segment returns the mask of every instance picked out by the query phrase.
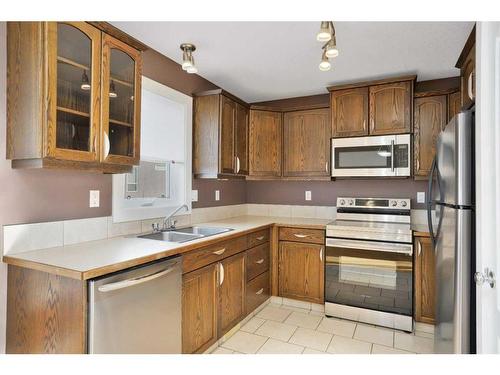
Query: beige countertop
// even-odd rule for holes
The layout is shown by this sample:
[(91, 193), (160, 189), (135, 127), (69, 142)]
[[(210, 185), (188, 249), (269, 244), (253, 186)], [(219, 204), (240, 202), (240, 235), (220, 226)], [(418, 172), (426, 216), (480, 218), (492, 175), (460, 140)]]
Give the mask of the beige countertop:
[(276, 217), (241, 216), (222, 220), (196, 224), (198, 226), (230, 227), (232, 231), (183, 243), (172, 243), (135, 237), (135, 236), (120, 237), (31, 251), (4, 256), (3, 261), (8, 264), (42, 271), (77, 279), (84, 280), (96, 277), (166, 257), (184, 253), (213, 243), (223, 239), (228, 239), (272, 225), (289, 226), (324, 229), (329, 220), (323, 219)]

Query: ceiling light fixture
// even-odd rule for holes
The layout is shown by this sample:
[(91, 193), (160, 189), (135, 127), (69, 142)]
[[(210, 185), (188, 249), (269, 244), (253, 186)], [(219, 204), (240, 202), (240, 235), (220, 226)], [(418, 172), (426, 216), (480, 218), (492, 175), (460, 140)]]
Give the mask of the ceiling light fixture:
[(180, 48), (183, 52), (182, 65), (182, 69), (192, 74), (198, 72), (198, 70), (195, 65), (194, 60), (193, 54), (192, 54), (196, 49), (196, 47), (192, 44), (188, 43), (184, 43), (180, 45)]
[(316, 37), (317, 41), (324, 42), (326, 42), (330, 40), (332, 35), (332, 30), (331, 32), (330, 25), (331, 21), (321, 21), (321, 24), (319, 32), (318, 32)]
[(339, 54), (339, 52), (336, 45), (336, 38), (334, 34), (330, 40), (331, 41), (328, 41), (324, 47), (326, 56), (329, 58), (333, 58), (338, 56)]
[(81, 89), (85, 91), (86, 91), (90, 90), (91, 86), (89, 80), (89, 79), (86, 73), (86, 70), (84, 70), (82, 75), (81, 82)]
[(327, 56), (326, 55), (326, 51), (323, 51), (322, 59), (319, 65), (319, 69), (322, 71), (329, 71), (331, 68), (331, 64), (329, 61)]

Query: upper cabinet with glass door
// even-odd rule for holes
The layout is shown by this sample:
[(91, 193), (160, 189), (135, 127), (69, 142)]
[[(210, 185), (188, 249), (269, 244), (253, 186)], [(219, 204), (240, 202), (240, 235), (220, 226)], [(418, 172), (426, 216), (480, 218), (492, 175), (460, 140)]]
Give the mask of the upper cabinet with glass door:
[(141, 52), (86, 22), (8, 22), (8, 96), (7, 157), (12, 160), (12, 167), (48, 167), (81, 169), (112, 173), (127, 171), (139, 161), (140, 87)]

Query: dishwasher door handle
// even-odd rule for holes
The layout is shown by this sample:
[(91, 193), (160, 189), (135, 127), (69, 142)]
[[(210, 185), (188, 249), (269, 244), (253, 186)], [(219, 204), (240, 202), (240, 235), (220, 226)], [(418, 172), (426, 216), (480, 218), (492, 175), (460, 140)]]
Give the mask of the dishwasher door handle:
[(129, 287), (151, 281), (157, 279), (166, 275), (173, 271), (177, 263), (176, 264), (165, 269), (156, 272), (149, 275), (139, 277), (111, 283), (102, 285), (97, 288), (99, 292), (108, 292)]

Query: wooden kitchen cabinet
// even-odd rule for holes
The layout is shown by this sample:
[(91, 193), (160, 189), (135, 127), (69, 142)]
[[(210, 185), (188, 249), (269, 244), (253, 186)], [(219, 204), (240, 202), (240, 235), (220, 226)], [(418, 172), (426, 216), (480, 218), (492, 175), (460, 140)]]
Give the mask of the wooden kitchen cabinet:
[(245, 253), (243, 252), (234, 256), (227, 258), (219, 263), (220, 270), (219, 277), (219, 294), (220, 298), (219, 317), (220, 321), (219, 336), (220, 338), (246, 315), (246, 274)]
[(455, 92), (448, 95), (448, 123), (461, 109), (461, 94), (460, 90)]
[[(7, 158), (12, 160), (12, 168), (38, 167), (82, 169), (110, 173), (122, 173), (130, 170), (139, 160), (140, 99), (141, 51), (107, 34), (86, 22), (9, 22), (7, 31), (8, 65), (7, 120)], [(121, 76), (123, 66), (131, 66), (120, 53), (133, 58), (132, 77)], [(111, 118), (115, 114), (131, 117)], [(113, 91), (109, 86), (117, 87)]]
[(461, 85), (460, 89), (461, 97), (461, 109), (465, 110), (470, 109), (475, 102), (476, 89), (475, 78), (475, 54), (476, 50), (475, 45), (475, 41), (476, 27), (474, 26), (469, 36), (457, 61), (455, 67), (460, 69), (460, 81)]
[(436, 144), (438, 135), (444, 128), (447, 123), (447, 95), (436, 95), (438, 96), (419, 97), (414, 100), (414, 177), (420, 177), (427, 178), (430, 171), (436, 150)]
[(411, 133), (412, 91), (412, 81), (404, 81), (402, 82), (394, 82), (372, 86), (370, 86), (369, 91), (370, 114), (369, 116), (370, 128), (369, 135), (381, 135), (407, 133)]
[(248, 108), (246, 104), (223, 90), (213, 90), (195, 94), (194, 99), (193, 142), (193, 172), (196, 178), (241, 177), (248, 175)]
[(281, 161), (282, 157), (282, 113), (278, 112), (252, 109), (250, 113), (249, 138), (249, 175), (261, 177), (280, 177), (282, 169)]
[(182, 300), (182, 349), (183, 353), (197, 353), (202, 352), (215, 343), (218, 337), (219, 282), (218, 277), (219, 263), (215, 263), (183, 275)]
[(279, 246), (279, 296), (290, 298), (321, 304), (324, 302), (324, 245), (310, 243), (296, 242), (280, 241)]
[(330, 95), (332, 135), (333, 138), (364, 136), (368, 135), (369, 98), (368, 87), (355, 88), (332, 91)]
[(289, 112), (285, 113), (283, 119), (283, 177), (330, 177), (329, 167), (330, 153), (330, 148), (331, 126), (329, 122), (329, 109), (327, 108)]
[(415, 321), (434, 324), (435, 320), (435, 294), (436, 290), (435, 275), (435, 258), (430, 237), (422, 237), (414, 237), (415, 258), (414, 262), (415, 266), (414, 275), (414, 291)]

